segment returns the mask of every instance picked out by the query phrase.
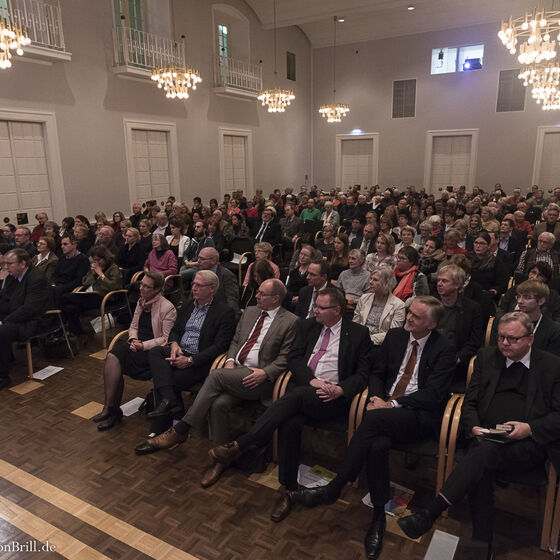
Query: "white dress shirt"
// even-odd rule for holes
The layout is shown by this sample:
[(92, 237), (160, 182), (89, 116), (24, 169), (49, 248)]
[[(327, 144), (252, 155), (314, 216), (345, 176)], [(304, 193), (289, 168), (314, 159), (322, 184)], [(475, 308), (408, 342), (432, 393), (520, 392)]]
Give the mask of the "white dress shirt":
[(412, 343), (415, 339), (418, 344), (416, 361), (412, 376), (405, 390), (405, 396), (415, 392), (418, 390), (418, 370), (423, 350), (431, 332), (423, 338), (416, 340), (411, 333), (410, 335), (405, 354), (400, 367), (399, 372), (389, 393), (391, 395), (393, 394), (398, 382), (402, 376), (412, 352)]
[(326, 281), (325, 283), (322, 287), (318, 289), (314, 288), (313, 290), (311, 299), (306, 318), (310, 318), (312, 316), (311, 313), (313, 309), (313, 304), (314, 306), (317, 296), (318, 292), (326, 288), (328, 284)]

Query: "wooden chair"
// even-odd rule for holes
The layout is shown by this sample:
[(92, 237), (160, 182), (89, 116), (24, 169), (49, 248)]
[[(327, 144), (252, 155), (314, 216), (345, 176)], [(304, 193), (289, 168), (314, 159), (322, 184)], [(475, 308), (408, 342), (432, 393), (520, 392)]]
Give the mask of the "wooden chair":
[(508, 290), (514, 286), (515, 284), (515, 277), (513, 276), (511, 276), (508, 282), (507, 288)]
[[(560, 531), (560, 498), (559, 477), (551, 463), (544, 468), (538, 468), (528, 472), (517, 475), (505, 475), (497, 477), (497, 482), (502, 486), (512, 483), (533, 486), (547, 486), (543, 518), (540, 546), (541, 550), (556, 552), (557, 550)], [(449, 453), (445, 468), (444, 477), (441, 484), (448, 478), (454, 467), (456, 445), (462, 408), (464, 400), (464, 395), (455, 395), (460, 398), (455, 408), (454, 416), (450, 431), (450, 438), (453, 442), (452, 453)], [(467, 377), (467, 387), (472, 377), (476, 355), (470, 361)]]
[(484, 347), (488, 347), (489, 346), (492, 330), (493, 325), (495, 318), (494, 316), (491, 316), (488, 321), (488, 322), (485, 335), (484, 343)]
[(72, 347), (70, 343), (68, 333), (62, 319), (62, 312), (58, 309), (46, 311), (43, 318), (49, 321), (55, 316), (58, 318), (58, 322), (56, 322), (50, 326), (41, 327), (41, 332), (30, 337), (25, 341), (26, 349), (28, 376), (29, 380), (34, 378), (32, 350), (32, 341), (44, 339), (50, 335), (54, 334), (61, 331), (72, 359), (75, 357)]

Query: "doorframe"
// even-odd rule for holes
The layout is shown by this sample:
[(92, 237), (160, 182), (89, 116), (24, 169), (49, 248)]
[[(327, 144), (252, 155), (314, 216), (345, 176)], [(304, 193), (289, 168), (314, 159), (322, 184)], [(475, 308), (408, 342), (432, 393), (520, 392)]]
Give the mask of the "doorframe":
[(253, 151), (252, 130), (248, 129), (233, 128), (227, 127), (218, 127), (219, 168), (220, 170), (220, 191), (222, 200), (226, 191), (225, 182), (224, 161), (225, 157), (224, 152), (224, 136), (238, 136), (246, 138), (245, 168), (246, 176), (246, 187), (244, 190), (244, 197), (254, 197), (253, 170)]
[(355, 140), (372, 139), (372, 178), (372, 185), (368, 185), (368, 188), (374, 185), (378, 184), (379, 168), (378, 169), (379, 155), (379, 138), (380, 134), (377, 132), (373, 132), (369, 133), (362, 133), (358, 135), (354, 134), (336, 134), (335, 159), (335, 185), (339, 189), (346, 187), (340, 183), (342, 183), (342, 142), (345, 140)]
[(541, 169), (545, 135), (548, 133), (560, 133), (560, 125), (552, 125), (548, 126), (537, 126), (537, 133), (535, 155), (532, 177), (532, 184), (539, 185)]

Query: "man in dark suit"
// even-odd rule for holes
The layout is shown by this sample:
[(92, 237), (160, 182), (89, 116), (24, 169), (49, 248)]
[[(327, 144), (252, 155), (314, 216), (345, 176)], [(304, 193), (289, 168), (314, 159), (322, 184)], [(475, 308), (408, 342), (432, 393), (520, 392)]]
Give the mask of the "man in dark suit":
[(282, 233), (280, 224), (274, 221), (276, 213), (273, 207), (267, 206), (262, 213), (262, 220), (255, 237), (255, 243), (264, 242), (268, 242), (274, 247), (282, 242)]
[(199, 252), (198, 259), (198, 270), (210, 270), (218, 276), (219, 282), (219, 287), (216, 296), (224, 301), (231, 308), (237, 313), (239, 312), (239, 286), (235, 274), (219, 264), (219, 253), (214, 247), (206, 247)]
[(43, 313), (47, 311), (51, 302), (51, 292), (44, 273), (37, 269), (30, 268), (30, 255), (26, 250), (17, 248), (7, 252), (4, 257), (4, 262), (7, 267), (9, 275), (0, 296), (0, 390), (9, 384), (9, 371), (12, 358), (12, 342), (18, 340), (24, 340), (35, 334), (40, 327), (40, 320)]
[(559, 220), (560, 214), (560, 209), (558, 205), (554, 203), (550, 203), (543, 213), (544, 220), (534, 226), (532, 238), (533, 240), (533, 245), (535, 245), (541, 233), (546, 232), (552, 233), (555, 237), (555, 242), (554, 249), (556, 250), (560, 249), (560, 224)]
[[(516, 303), (515, 310), (521, 311), (528, 315), (533, 325), (533, 347), (553, 354), (560, 355), (560, 325), (548, 315), (543, 314), (542, 310), (546, 305), (550, 295), (550, 291), (547, 285), (540, 281), (534, 280), (528, 280), (516, 286)], [(491, 346), (496, 346), (498, 334), (498, 315), (494, 322), (491, 335), (490, 342)]]
[[(400, 520), (399, 524), (406, 534), (413, 538), (417, 538), (428, 531), (439, 515), (448, 507), (459, 502), (465, 495), (469, 496), (473, 518), (473, 537), (488, 544), (488, 556), (490, 556), (493, 527), (493, 486), (496, 476), (501, 473), (515, 474), (533, 470), (549, 459), (556, 469), (560, 468), (560, 358), (533, 347), (532, 322), (525, 313), (513, 312), (505, 315), (500, 321), (498, 332), (498, 346), (481, 349), (476, 360), (472, 379), (467, 390), (462, 410), (462, 426), (470, 444), (466, 456), (457, 465), (435, 499), (425, 509)], [(511, 431), (503, 437), (505, 444), (487, 440), (485, 430), (504, 423), (511, 426)]]
[[(279, 482), (289, 491), (297, 488), (301, 435), (302, 428), (308, 419), (320, 420), (343, 419), (347, 416), (351, 400), (366, 386), (371, 342), (368, 329), (344, 318), (345, 298), (341, 291), (335, 288), (326, 288), (319, 293), (316, 301), (314, 318), (300, 322), (296, 339), (288, 358), (288, 366), (296, 387), (272, 405), (259, 419), (250, 431), (231, 443), (216, 447), (209, 452), (214, 461), (227, 465), (245, 451), (265, 446), (271, 439), (276, 428), (279, 435)], [(291, 510), (293, 503), (287, 492), (283, 492), (271, 516), (272, 521), (278, 522), (285, 518)]]
[(298, 299), (295, 310), (295, 314), (302, 319), (310, 318), (314, 316), (314, 310), (313, 305), (317, 297), (318, 293), (328, 285), (329, 266), (326, 260), (320, 260), (311, 263), (308, 268), (307, 275), (308, 286), (303, 287), (299, 290)]
[(501, 223), (499, 237), (499, 248), (503, 250), (509, 254), (512, 261), (513, 269), (517, 268), (522, 251), (522, 246), (519, 240), (512, 235), (515, 230), (515, 221), (509, 218), (504, 218)]
[(351, 246), (352, 249), (361, 249), (366, 255), (372, 253), (376, 251), (375, 244), (376, 237), (375, 236), (375, 226), (372, 224), (366, 224), (363, 229), (362, 235), (361, 237), (357, 237), (352, 241)]
[(148, 413), (148, 417), (172, 416), (182, 411), (182, 406), (177, 395), (178, 391), (189, 388), (201, 381), (207, 376), (211, 365), (215, 358), (226, 351), (232, 339), (235, 328), (235, 312), (216, 296), (219, 280), (213, 272), (206, 270), (197, 272), (192, 284), (192, 300), (183, 305), (169, 337), (169, 346), (153, 348), (148, 355), (155, 389), (160, 400), (159, 404), (152, 412)]
[[(223, 368), (214, 370), (205, 381), (194, 402), (180, 422), (163, 434), (147, 440), (144, 445), (136, 447), (136, 454), (150, 453), (170, 447), (185, 440), (191, 427), (201, 428), (210, 412), (209, 418), (211, 439), (214, 447), (231, 441), (229, 415), (230, 409), (241, 400), (262, 400), (271, 398), (276, 378), (287, 369), (288, 353), (295, 338), (297, 327), (297, 317), (280, 306), (287, 290), (279, 279), (268, 279), (261, 284), (257, 293), (257, 305), (246, 308), (239, 323), (228, 351), (228, 358)], [(220, 463), (214, 463), (205, 471), (201, 483), (204, 488), (209, 486), (217, 481), (224, 469)]]
[(438, 432), (456, 360), (455, 354), (449, 342), (436, 328), (444, 313), (442, 303), (430, 296), (419, 296), (414, 299), (410, 307), (404, 327), (389, 330), (374, 363), (370, 366), (369, 391), (370, 399), (361, 424), (350, 443), (348, 450), (336, 477), (328, 485), (313, 489), (306, 489), (291, 493), (291, 498), (308, 507), (336, 502), (346, 483), (356, 479), (365, 463), (373, 508), (373, 520), (364, 540), (367, 558), (377, 558), (381, 552), (386, 523), (384, 507), (390, 496), (389, 452), (393, 442), (411, 442), (420, 441)]
[(483, 322), (481, 306), (476, 302), (462, 295), (463, 289), (466, 279), (466, 271), (455, 265), (444, 265), (437, 273), (437, 290), (439, 298), (444, 306), (445, 311), (444, 316), (437, 329), (447, 337), (455, 349), (457, 356), (457, 363), (455, 373), (451, 387), (451, 391), (464, 392), (466, 385), (466, 375), (470, 359), (474, 356), (482, 344), (483, 336)]

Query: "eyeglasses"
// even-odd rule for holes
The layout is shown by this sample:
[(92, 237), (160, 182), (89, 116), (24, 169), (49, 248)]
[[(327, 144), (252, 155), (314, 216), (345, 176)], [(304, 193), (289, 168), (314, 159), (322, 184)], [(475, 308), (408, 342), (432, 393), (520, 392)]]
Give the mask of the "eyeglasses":
[(338, 306), (320, 306), (316, 304), (314, 304), (313, 307), (316, 310), (325, 310), (332, 309)]
[(507, 342), (509, 344), (514, 344), (518, 342), (522, 339), (530, 336), (532, 335), (527, 334), (522, 336), (517, 337), (513, 336), (498, 335), (497, 338), (498, 342), (503, 343), (503, 342)]
[(263, 292), (259, 290), (257, 291), (257, 295), (260, 295), (262, 297), (272, 297), (277, 294), (268, 294)]
[(474, 241), (474, 245), (482, 246), (487, 245), (488, 245), (488, 243), (484, 241)]

